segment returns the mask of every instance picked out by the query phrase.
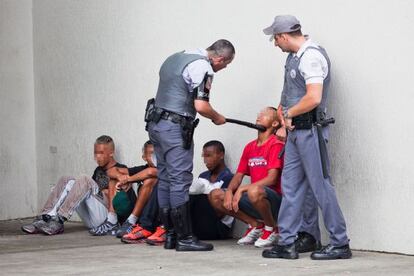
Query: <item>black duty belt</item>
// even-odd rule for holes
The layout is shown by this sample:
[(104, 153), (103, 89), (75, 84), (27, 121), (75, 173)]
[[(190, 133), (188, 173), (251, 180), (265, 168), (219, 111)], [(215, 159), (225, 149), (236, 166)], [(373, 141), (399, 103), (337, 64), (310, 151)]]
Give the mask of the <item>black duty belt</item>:
[(296, 130), (305, 129), (312, 129), (313, 126), (316, 122), (316, 111), (314, 110), (311, 111), (292, 118), (292, 125), (294, 125)]
[(178, 114), (166, 111), (163, 111), (161, 117), (161, 119), (168, 120), (174, 123), (181, 124), (190, 121), (190, 118), (185, 117)]

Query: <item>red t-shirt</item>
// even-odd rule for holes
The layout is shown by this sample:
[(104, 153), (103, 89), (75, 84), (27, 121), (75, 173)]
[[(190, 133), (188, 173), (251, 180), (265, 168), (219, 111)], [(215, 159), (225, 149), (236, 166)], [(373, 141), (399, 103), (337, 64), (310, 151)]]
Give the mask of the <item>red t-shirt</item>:
[[(278, 140), (275, 135), (271, 135), (267, 141), (263, 144), (261, 146), (257, 146), (257, 140), (252, 141), (245, 146), (243, 153), (238, 166), (237, 172), (247, 175), (251, 176), (251, 182), (254, 183), (266, 177), (269, 169), (280, 169), (280, 172), (283, 168), (283, 156), (280, 160), (278, 156), (284, 145), (282, 141)], [(275, 190), (278, 194), (282, 194), (281, 189), (280, 180), (281, 182), (281, 172), (278, 177), (277, 182), (275, 186), (268, 186)]]

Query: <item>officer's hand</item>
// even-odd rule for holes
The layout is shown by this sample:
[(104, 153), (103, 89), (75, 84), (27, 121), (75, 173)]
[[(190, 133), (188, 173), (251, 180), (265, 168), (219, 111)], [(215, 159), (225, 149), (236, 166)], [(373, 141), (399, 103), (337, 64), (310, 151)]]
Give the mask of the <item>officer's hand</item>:
[(223, 204), (224, 208), (230, 211), (232, 210), (232, 207), (233, 195), (231, 191), (226, 191), (224, 195), (224, 200)]
[(284, 141), (286, 140), (287, 132), (286, 128), (282, 126), (283, 127), (281, 127), (276, 131), (276, 135), (279, 140)]
[(292, 125), (292, 119), (290, 118), (285, 118), (285, 126), (287, 130), (291, 131), (296, 127)]
[(220, 115), (215, 119), (214, 118), (213, 123), (217, 125), (221, 125), (226, 123), (226, 120), (224, 116)]
[(238, 205), (241, 198), (242, 194), (240, 191), (237, 191), (233, 197), (232, 206), (234, 212), (238, 212), (239, 208), (239, 205)]

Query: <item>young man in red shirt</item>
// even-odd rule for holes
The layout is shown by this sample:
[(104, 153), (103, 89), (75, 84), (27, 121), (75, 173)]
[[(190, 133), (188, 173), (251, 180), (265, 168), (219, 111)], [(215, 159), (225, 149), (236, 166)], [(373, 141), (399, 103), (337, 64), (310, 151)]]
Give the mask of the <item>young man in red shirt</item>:
[[(211, 202), (216, 210), (225, 214), (230, 215), (250, 225), (244, 236), (238, 240), (238, 244), (253, 244), (257, 247), (264, 247), (273, 245), (276, 241), (278, 232), (277, 225), (277, 217), (282, 198), (280, 184), (281, 173), (283, 166), (283, 159), (278, 157), (284, 145), (274, 134), (276, 129), (279, 125), (276, 108), (268, 107), (259, 112), (256, 123), (265, 127), (266, 131), (262, 132), (258, 132), (258, 138), (247, 144), (244, 150), (236, 173), (232, 179), (227, 190), (214, 190), (210, 196)], [(243, 179), (245, 175), (250, 176), (251, 180), (251, 184), (247, 185), (241, 185)]]

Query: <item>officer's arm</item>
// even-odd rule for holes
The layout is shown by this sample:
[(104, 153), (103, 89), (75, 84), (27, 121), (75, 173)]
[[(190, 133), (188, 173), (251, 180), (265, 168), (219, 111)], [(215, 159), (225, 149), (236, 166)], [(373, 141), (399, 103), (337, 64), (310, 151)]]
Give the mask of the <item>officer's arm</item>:
[(233, 176), (232, 180), (231, 180), (227, 190), (228, 191), (232, 192), (234, 195), (234, 192), (238, 189), (241, 184), (245, 174), (238, 172)]
[(268, 175), (264, 178), (252, 184), (264, 186), (269, 186), (276, 185), (278, 177), (280, 173), (280, 169), (269, 169), (268, 171)]
[(320, 103), (322, 99), (323, 85), (324, 84), (316, 83), (311, 83), (306, 85), (306, 93), (304, 97), (295, 105), (288, 110), (288, 117), (292, 118), (302, 114), (310, 111), (317, 107)]
[(225, 117), (217, 112), (213, 108), (208, 101), (195, 99), (194, 104), (196, 111), (204, 117), (211, 119), (215, 124), (224, 124), (225, 122)]
[(149, 178), (157, 178), (157, 170), (158, 169), (149, 167), (143, 170), (142, 171), (131, 176), (128, 176), (127, 181), (128, 182), (134, 182), (143, 181)]

